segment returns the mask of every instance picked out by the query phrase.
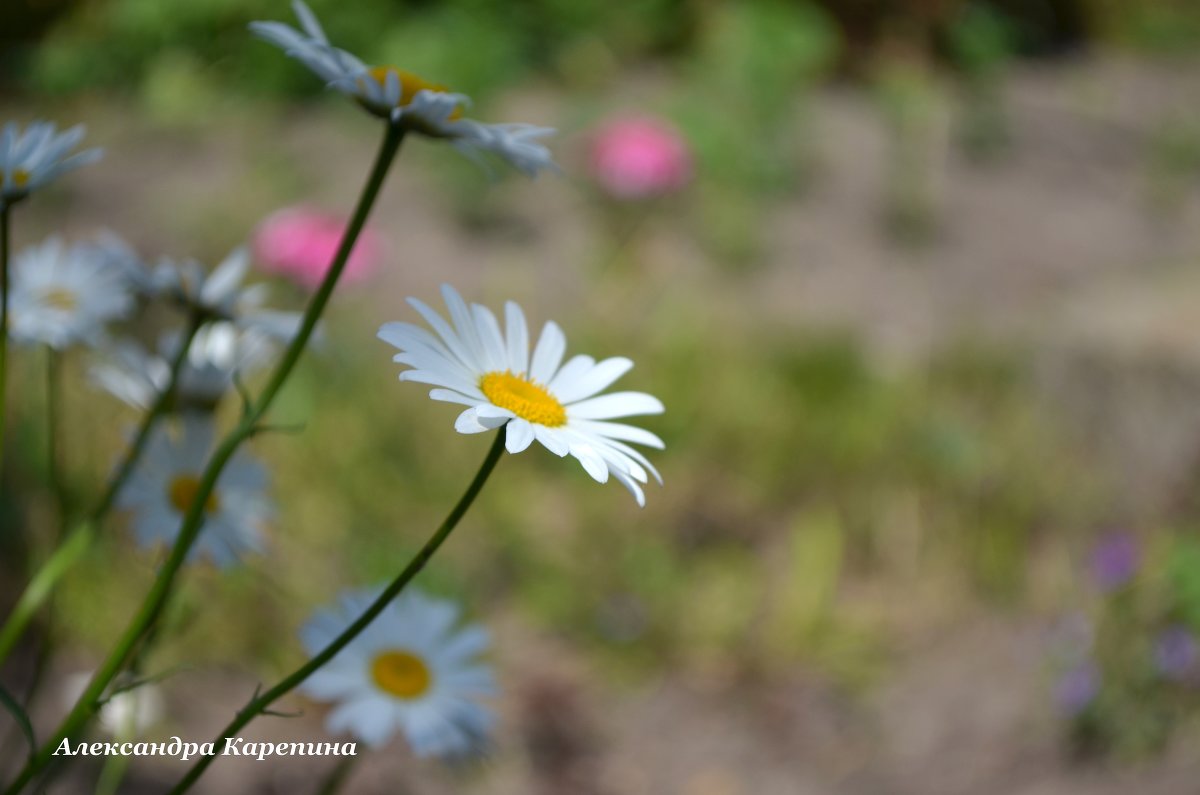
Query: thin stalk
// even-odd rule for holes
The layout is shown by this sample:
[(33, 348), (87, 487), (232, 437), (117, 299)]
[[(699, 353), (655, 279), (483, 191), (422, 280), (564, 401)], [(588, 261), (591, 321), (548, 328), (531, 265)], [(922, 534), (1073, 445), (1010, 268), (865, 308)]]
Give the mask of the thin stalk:
[(0, 469), (3, 465), (5, 445), (7, 360), (8, 328), (10, 231), (10, 205), (5, 205), (0, 210)]
[(174, 581), (202, 527), (205, 506), (225, 466), (243, 442), (262, 430), (259, 424), (300, 358), (328, 302), (375, 201), (402, 141), (405, 130), (389, 124), (369, 177), (330, 268), (306, 309), (299, 329), (282, 356), (258, 400), (246, 409), (240, 422), (217, 447), (201, 479), (172, 549), (133, 619), (96, 672), (81, 696), (52, 737), (27, 764), (5, 792), (9, 795), (17, 793), (49, 762), (62, 740), (77, 733), (90, 719), (108, 686), (120, 672), (136, 647), (156, 621), (170, 594)]
[(358, 758), (357, 756), (348, 756), (341, 760), (330, 772), (321, 785), (316, 795), (337, 795), (341, 790), (353, 769), (354, 765)]
[[(46, 414), (47, 476), (58, 514), (58, 524), (60, 528), (67, 522), (69, 509), (67, 492), (62, 477), (58, 454), (60, 430), (61, 402), (61, 358), (52, 346), (46, 345)], [(57, 533), (52, 542), (56, 543), (59, 539)]]
[(80, 523), (54, 551), (33, 576), (0, 630), (0, 665), (5, 660), (44, 601), (52, 592), (58, 581), (86, 552), (95, 536), (97, 528), (112, 506), (118, 494), (139, 461), (150, 436), (157, 423), (169, 408), (192, 341), (203, 322), (199, 316), (193, 316), (183, 336), (181, 346), (172, 359), (167, 385), (144, 416), (132, 443), (107, 486), (104, 493), (86, 519)]
[[(490, 449), (475, 476), (457, 503), (439, 527), (398, 575), (363, 613), (321, 651), (274, 686), (252, 699), (213, 740), (214, 748), (222, 749), (225, 737), (236, 737), (239, 731), (278, 699), (288, 693), (320, 668), (357, 637), (403, 590), (425, 566), (458, 524), (482, 489), (503, 452), (506, 430), (502, 427), (497, 433)], [(217, 756), (201, 755), (179, 783), (168, 794), (179, 795), (189, 789)]]

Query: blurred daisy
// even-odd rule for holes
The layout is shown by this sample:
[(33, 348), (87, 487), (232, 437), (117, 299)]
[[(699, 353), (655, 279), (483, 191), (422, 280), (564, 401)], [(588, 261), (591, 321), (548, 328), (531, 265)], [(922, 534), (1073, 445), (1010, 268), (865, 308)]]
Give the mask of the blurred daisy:
[(249, 248), (239, 247), (210, 272), (196, 260), (175, 261), (163, 260), (142, 276), (142, 288), (151, 295), (161, 295), (179, 304), (199, 310), (214, 319), (230, 321), (246, 328), (256, 328), (280, 340), (289, 340), (296, 332), (303, 317), (298, 313), (264, 309), (269, 286), (264, 283), (242, 286), (250, 265)]
[(0, 210), (21, 199), (67, 171), (96, 161), (103, 153), (98, 149), (85, 150), (71, 155), (67, 154), (83, 139), (86, 130), (81, 124), (57, 134), (55, 124), (48, 122), (33, 122), (22, 132), (16, 123), (8, 122), (0, 132)]
[(567, 340), (554, 322), (547, 322), (530, 357), (528, 328), (521, 308), (511, 300), (505, 307), (505, 332), (489, 309), (477, 304), (467, 305), (454, 289), (445, 284), (442, 290), (454, 326), (418, 299), (408, 300), (436, 332), (437, 336), (418, 326), (400, 321), (382, 325), (377, 336), (402, 351), (392, 360), (410, 366), (399, 378), (434, 385), (430, 398), (467, 406), (454, 425), (460, 433), (478, 433), (507, 425), (506, 447), (511, 454), (525, 450), (535, 439), (557, 456), (573, 455), (596, 481), (606, 482), (611, 475), (629, 489), (641, 506), (645, 502), (640, 484), (648, 483), (648, 472), (661, 483), (661, 477), (644, 455), (624, 442), (664, 448), (662, 440), (650, 431), (611, 420), (630, 416), (662, 413), (663, 405), (657, 398), (641, 392), (622, 392), (598, 395), (634, 366), (628, 358), (616, 357), (597, 362), (589, 356), (577, 355), (562, 363)]
[(370, 112), (406, 129), (429, 137), (447, 140), (468, 155), (486, 151), (498, 156), (520, 170), (532, 176), (542, 169), (554, 167), (550, 152), (537, 140), (553, 133), (553, 129), (524, 124), (485, 124), (462, 117), (462, 109), (471, 102), (465, 95), (449, 92), (445, 87), (393, 66), (369, 67), (352, 54), (332, 46), (312, 11), (301, 0), (294, 0), (293, 8), (303, 30), (278, 22), (252, 22), (249, 27), (253, 33), (300, 61), (332, 87), (353, 98)]
[[(182, 417), (178, 429), (165, 422), (157, 428), (135, 470), (117, 498), (117, 507), (133, 511), (133, 527), (138, 543), (143, 546), (174, 543), (183, 519), (194, 500), (213, 446), (214, 432), (212, 419), (190, 413)], [(218, 567), (231, 565), (247, 552), (260, 552), (263, 546), (262, 527), (274, 512), (266, 493), (267, 479), (265, 469), (240, 450), (229, 461), (204, 505), (204, 526), (190, 556), (207, 555)]]
[[(235, 375), (248, 376), (265, 366), (278, 349), (277, 341), (258, 329), (241, 329), (229, 321), (206, 324), (195, 335), (183, 364), (176, 387), (174, 409), (178, 411), (198, 410), (211, 412), (231, 387)], [(89, 367), (89, 375), (93, 383), (134, 408), (147, 411), (170, 382), (170, 367), (180, 342), (179, 332), (162, 335), (156, 353), (150, 353), (136, 342), (125, 341), (112, 346), (104, 358)]]
[(133, 300), (119, 270), (109, 267), (106, 261), (84, 246), (68, 246), (55, 236), (27, 249), (17, 256), (12, 267), (9, 299), (9, 334), (16, 341), (26, 343), (43, 343), (59, 350), (78, 343), (95, 343), (102, 334), (106, 323), (126, 315), (133, 308)]
[[(106, 734), (120, 740), (131, 740), (142, 737), (161, 722), (165, 715), (165, 702), (159, 687), (149, 683), (143, 683), (134, 688), (116, 693), (105, 701), (99, 712), (99, 724)], [(63, 687), (64, 707), (69, 708), (82, 696), (93, 675), (89, 673), (76, 673), (67, 678)]]
[[(478, 626), (455, 628), (460, 611), (453, 602), (430, 597), (411, 587), (395, 599), (359, 636), (299, 687), (314, 700), (339, 703), (330, 713), (326, 725), (332, 733), (349, 732), (373, 748), (381, 747), (399, 730), (418, 756), (462, 757), (481, 750), (494, 716), (477, 700), (495, 694), (495, 683), (490, 669), (476, 660), (489, 644), (486, 632)], [(335, 608), (320, 611), (301, 629), (301, 641), (312, 656), (327, 646), (376, 599), (379, 591), (344, 592)]]

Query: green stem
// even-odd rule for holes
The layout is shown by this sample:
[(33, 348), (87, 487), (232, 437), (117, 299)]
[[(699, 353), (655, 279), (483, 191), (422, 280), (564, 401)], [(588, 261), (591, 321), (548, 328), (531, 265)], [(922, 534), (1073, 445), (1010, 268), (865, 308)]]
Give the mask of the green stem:
[(328, 272), (306, 309), (300, 328), (282, 356), (258, 400), (246, 410), (240, 422), (217, 447), (206, 468), (172, 549), (134, 617), (58, 729), (21, 771), (5, 793), (11, 795), (17, 793), (49, 762), (62, 740), (77, 733), (89, 720), (109, 684), (120, 672), (134, 650), (157, 619), (170, 594), (174, 581), (202, 527), (205, 506), (225, 466), (243, 442), (262, 430), (259, 423), (296, 365), (310, 338), (345, 266), (403, 139), (404, 129), (389, 124), (369, 177)]
[[(218, 755), (226, 737), (236, 737), (240, 730), (277, 700), (292, 690), (325, 664), (360, 634), (403, 590), (425, 566), (458, 524), (482, 489), (503, 452), (506, 430), (502, 427), (496, 434), (494, 441), (478, 471), (457, 503), (436, 531), (399, 574), (358, 618), (316, 655), (272, 687), (254, 698), (213, 740)], [(189, 789), (217, 756), (204, 755), (199, 757), (182, 780), (168, 794), (179, 795)]]
[(133, 471), (158, 421), (169, 410), (192, 340), (204, 321), (198, 316), (193, 316), (170, 365), (170, 375), (166, 386), (144, 416), (132, 443), (107, 486), (105, 492), (87, 518), (74, 529), (32, 577), (0, 631), (0, 665), (5, 660), (44, 601), (52, 592), (58, 581), (87, 551), (96, 534), (96, 530), (112, 506), (121, 489)]
[(341, 790), (349, 776), (358, 758), (357, 756), (348, 756), (341, 760), (330, 772), (317, 791), (317, 795), (337, 795)]
[(7, 360), (8, 330), (10, 222), (10, 206), (6, 205), (0, 208), (0, 469), (3, 465), (5, 445)]
[(46, 401), (47, 445), (47, 474), (50, 487), (58, 512), (58, 526), (62, 527), (68, 520), (68, 498), (58, 459), (60, 406), (61, 402), (60, 373), (61, 359), (53, 347), (46, 345)]

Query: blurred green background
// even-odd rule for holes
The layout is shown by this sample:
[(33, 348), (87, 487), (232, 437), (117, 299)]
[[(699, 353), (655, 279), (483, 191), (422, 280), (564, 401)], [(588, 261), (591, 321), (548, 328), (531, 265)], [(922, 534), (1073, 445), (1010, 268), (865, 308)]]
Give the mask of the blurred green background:
[[(383, 321), (413, 319), (405, 295), (431, 300), (442, 280), (490, 306), (514, 297), (535, 322), (558, 320), (574, 351), (636, 360), (621, 386), (658, 394), (669, 411), (644, 423), (668, 442), (646, 509), (539, 450), (504, 460), (480, 503), (421, 581), (492, 625), (503, 694), (497, 757), (481, 770), (446, 770), (389, 752), (363, 766), (353, 792), (737, 795), (812, 793), (1188, 792), (1198, 772), (1195, 672), (1173, 677), (1154, 653), (1162, 631), (1200, 632), (1200, 333), (1200, 60), (1200, 6), (1186, 0), (661, 1), (312, 0), (333, 42), (373, 63), (396, 64), (473, 96), (475, 117), (552, 125), (563, 178), (494, 179), (442, 146), (408, 143), (373, 220), (390, 253), (372, 283), (337, 296), (324, 348), (308, 356), (274, 413), (304, 430), (255, 443), (273, 470), (279, 510), (268, 555), (232, 572), (193, 571), (149, 666), (170, 671), (171, 733), (206, 736), (252, 689), (300, 658), (293, 628), (341, 588), (386, 579), (442, 517), (484, 451), (478, 439), (452, 433), (453, 412), (403, 383), (374, 332)], [(376, 123), (244, 28), (251, 19), (292, 20), (287, 4), (271, 0), (13, 0), (0, 7), (0, 101), (6, 118), (84, 121), (107, 157), (20, 208), (17, 244), (112, 227), (144, 253), (219, 259), (277, 207), (303, 202), (346, 214), (375, 147)], [(118, 520), (69, 579), (43, 629), (62, 655), (55, 672), (84, 669), (116, 634), (152, 576), (155, 557), (135, 551)], [(696, 160), (687, 189), (633, 206), (605, 197), (589, 175), (589, 145), (602, 120), (632, 113), (662, 117), (680, 130)], [(25, 455), (9, 463), (3, 493), (3, 596), (19, 590), (29, 541), (52, 517), (42, 450), (40, 358), (20, 358), (14, 433)], [(86, 353), (71, 359), (68, 474), (78, 500), (93, 496), (134, 415), (85, 383)], [(215, 765), (204, 792), (290, 792), (324, 768), (282, 762)], [(1115, 531), (1134, 539), (1138, 565), (1116, 589), (1097, 584), (1093, 550)], [(158, 792), (176, 768), (156, 760), (129, 772), (129, 792)], [(302, 719), (258, 729), (321, 736), (316, 706)], [(1090, 696), (1064, 693), (1081, 669), (1093, 672)], [(85, 765), (61, 791), (90, 791)], [(276, 298), (298, 308), (303, 296), (280, 283)], [(62, 709), (47, 686), (39, 716)]]

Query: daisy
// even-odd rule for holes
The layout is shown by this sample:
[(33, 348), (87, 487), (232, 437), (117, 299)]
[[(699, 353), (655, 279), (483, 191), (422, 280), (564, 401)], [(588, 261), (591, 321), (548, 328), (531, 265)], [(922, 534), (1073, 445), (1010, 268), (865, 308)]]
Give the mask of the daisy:
[(56, 125), (48, 122), (33, 122), (22, 132), (16, 123), (8, 122), (0, 132), (0, 210), (18, 201), (63, 173), (101, 158), (102, 150), (90, 149), (68, 156), (69, 152), (82, 140), (86, 130), (81, 124), (56, 134)]
[[(174, 406), (176, 410), (213, 410), (232, 385), (235, 375), (248, 376), (265, 366), (278, 348), (277, 341), (258, 329), (240, 329), (232, 323), (223, 321), (205, 325), (195, 335), (181, 369), (176, 388)], [(167, 333), (160, 338), (158, 353), (150, 353), (133, 340), (120, 342), (107, 351), (107, 357), (89, 367), (89, 375), (93, 383), (134, 408), (148, 410), (170, 382), (170, 367), (180, 342), (179, 333)]]
[(127, 315), (134, 305), (120, 270), (108, 266), (107, 261), (85, 246), (67, 246), (58, 237), (51, 237), (39, 245), (32, 246), (19, 254), (13, 263), (9, 296), (9, 334), (15, 340), (26, 343), (43, 343), (59, 350), (78, 343), (94, 343), (102, 335), (105, 323)]
[(524, 124), (487, 124), (464, 118), (461, 111), (471, 103), (465, 95), (449, 92), (445, 87), (393, 66), (368, 66), (352, 54), (332, 46), (312, 11), (300, 0), (294, 0), (293, 8), (303, 30), (278, 22), (252, 22), (249, 27), (253, 33), (300, 61), (332, 87), (353, 98), (371, 113), (419, 134), (449, 141), (468, 156), (481, 152), (493, 153), (532, 177), (543, 169), (555, 167), (549, 151), (537, 140), (553, 133), (553, 129)]
[[(411, 587), (395, 599), (363, 632), (299, 687), (317, 701), (339, 703), (328, 715), (327, 726), (332, 733), (349, 732), (373, 748), (384, 746), (398, 729), (418, 756), (461, 757), (480, 750), (494, 717), (477, 699), (496, 693), (491, 669), (475, 660), (488, 646), (487, 632), (475, 625), (455, 629), (460, 609), (452, 602), (430, 597)], [(344, 592), (335, 608), (318, 611), (299, 633), (306, 651), (313, 656), (326, 647), (377, 598), (379, 590)]]
[(250, 253), (248, 247), (239, 247), (210, 272), (196, 260), (175, 261), (164, 259), (153, 268), (144, 272), (140, 280), (143, 291), (151, 295), (163, 296), (181, 305), (195, 309), (214, 319), (230, 321), (246, 328), (256, 328), (280, 340), (289, 340), (299, 328), (302, 318), (300, 313), (277, 311), (264, 308), (268, 287), (265, 283), (242, 286), (250, 265)]
[(444, 284), (442, 290), (454, 326), (422, 302), (412, 297), (407, 300), (436, 331), (437, 336), (416, 325), (400, 322), (384, 323), (377, 335), (402, 351), (392, 360), (410, 366), (399, 378), (434, 385), (430, 398), (467, 406), (454, 424), (459, 433), (479, 433), (507, 425), (506, 446), (510, 454), (524, 451), (535, 439), (557, 456), (574, 456), (595, 480), (605, 483), (611, 475), (631, 491), (640, 506), (645, 504), (641, 484), (648, 483), (648, 473), (661, 483), (661, 476), (644, 456), (625, 441), (663, 449), (663, 440), (646, 430), (610, 420), (630, 416), (662, 413), (663, 403), (649, 394), (630, 391), (598, 395), (634, 366), (628, 358), (616, 357), (597, 362), (589, 356), (577, 355), (563, 363), (566, 338), (556, 323), (547, 322), (530, 357), (528, 328), (521, 308), (510, 300), (505, 307), (505, 331), (490, 310), (478, 304), (467, 305), (454, 289)]
[[(133, 529), (139, 545), (150, 546), (160, 542), (174, 544), (183, 519), (194, 500), (213, 446), (214, 430), (212, 420), (205, 416), (189, 414), (182, 417), (178, 429), (165, 422), (157, 428), (137, 466), (117, 498), (117, 507), (134, 512)], [(274, 511), (266, 494), (267, 477), (264, 467), (239, 450), (229, 461), (204, 505), (204, 528), (190, 556), (207, 555), (217, 566), (227, 566), (237, 561), (244, 552), (262, 552), (262, 527)]]

